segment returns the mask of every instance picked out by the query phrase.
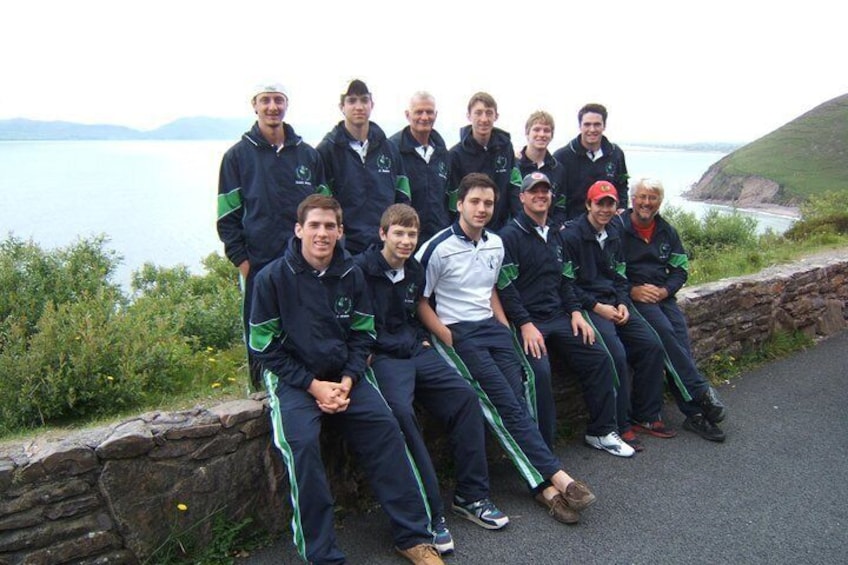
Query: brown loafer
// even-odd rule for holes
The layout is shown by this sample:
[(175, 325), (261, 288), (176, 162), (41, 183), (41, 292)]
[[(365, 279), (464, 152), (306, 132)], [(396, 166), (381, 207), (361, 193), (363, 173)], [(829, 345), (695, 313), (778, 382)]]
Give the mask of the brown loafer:
[(571, 525), (576, 524), (579, 520), (579, 515), (578, 511), (571, 507), (563, 497), (562, 495), (556, 495), (552, 500), (547, 500), (541, 492), (535, 495), (535, 500), (542, 506), (548, 509), (550, 515), (559, 522)]
[(567, 488), (565, 493), (561, 495), (568, 506), (576, 511), (581, 511), (593, 504), (597, 500), (595, 495), (589, 489), (587, 484), (578, 480), (574, 480)]

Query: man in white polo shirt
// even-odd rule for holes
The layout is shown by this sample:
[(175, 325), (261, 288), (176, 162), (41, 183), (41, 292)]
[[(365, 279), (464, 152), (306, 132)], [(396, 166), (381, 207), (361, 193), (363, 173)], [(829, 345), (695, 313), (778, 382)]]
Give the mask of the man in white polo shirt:
[[(579, 512), (594, 502), (595, 497), (585, 484), (570, 477), (544, 441), (537, 425), (530, 415), (524, 395), (522, 361), (513, 346), (512, 334), (494, 288), (504, 256), (503, 244), (499, 236), (484, 229), (492, 217), (497, 195), (497, 186), (486, 174), (470, 173), (460, 181), (457, 198), (458, 220), (425, 243), (415, 256), (425, 269), (425, 286), (418, 310), (421, 321), (434, 336), (438, 349), (472, 385), (478, 395), (484, 415), (495, 435), (540, 503), (560, 522), (572, 524), (579, 520)], [(461, 500), (454, 500), (454, 510), (464, 514)]]

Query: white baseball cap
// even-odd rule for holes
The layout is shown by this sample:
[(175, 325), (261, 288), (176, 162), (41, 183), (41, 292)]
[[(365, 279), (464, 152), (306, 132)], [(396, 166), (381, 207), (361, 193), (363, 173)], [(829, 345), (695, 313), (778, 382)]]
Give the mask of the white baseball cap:
[(253, 90), (252, 100), (256, 98), (259, 94), (266, 93), (278, 93), (283, 95), (288, 102), (289, 96), (288, 91), (283, 84), (276, 82), (263, 82), (255, 86)]

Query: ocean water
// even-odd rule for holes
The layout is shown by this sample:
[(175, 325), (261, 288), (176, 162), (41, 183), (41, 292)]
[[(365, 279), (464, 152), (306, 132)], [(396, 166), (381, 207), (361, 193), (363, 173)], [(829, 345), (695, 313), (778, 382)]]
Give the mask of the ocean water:
[[(148, 261), (161, 266), (186, 265), (195, 272), (202, 272), (201, 260), (212, 252), (224, 253), (215, 229), (217, 182), (221, 156), (234, 141), (71, 141), (0, 142), (0, 235), (11, 233), (22, 239), (32, 239), (46, 248), (68, 245), (80, 237), (103, 234), (109, 238), (108, 246), (124, 258), (117, 275), (117, 281), (128, 288), (132, 272)], [(665, 202), (701, 214), (712, 206), (684, 200), (680, 195), (701, 177), (710, 165), (722, 157), (723, 153), (676, 151), (624, 146), (631, 177), (650, 176), (663, 180), (667, 194)], [(781, 231), (791, 225), (791, 219), (754, 212), (762, 226)]]
[(233, 143), (226, 141), (49, 141), (45, 142), (0, 142), (0, 192), (4, 205), (0, 207), (0, 231), (25, 239), (32, 239), (46, 248), (66, 245), (83, 236), (106, 234), (110, 240), (108, 246), (124, 257), (117, 275), (118, 282), (128, 287), (132, 272), (148, 261), (163, 266), (186, 265), (196, 272), (202, 272), (201, 260), (212, 252), (223, 251), (215, 229), (218, 169), (223, 152)]

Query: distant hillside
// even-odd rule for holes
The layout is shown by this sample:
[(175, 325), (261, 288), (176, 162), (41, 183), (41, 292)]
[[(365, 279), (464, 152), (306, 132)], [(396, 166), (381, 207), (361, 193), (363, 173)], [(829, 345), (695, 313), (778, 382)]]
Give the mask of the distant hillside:
[(223, 118), (193, 117), (191, 118), (180, 118), (161, 127), (143, 134), (145, 139), (216, 139), (237, 139), (251, 127), (251, 118)]
[(750, 143), (727, 155), (712, 166), (685, 196), (698, 200), (714, 200), (730, 202), (739, 207), (753, 207), (766, 204), (797, 206), (812, 195), (835, 190), (848, 190), (848, 93), (822, 104), (763, 137)]
[(24, 119), (12, 119), (8, 120), (0, 120), (0, 140), (114, 140), (139, 139), (141, 133), (128, 127), (111, 125), (86, 125), (68, 122), (54, 121), (49, 122)]
[(236, 139), (251, 126), (251, 118), (221, 118), (193, 117), (178, 119), (154, 130), (142, 131), (122, 126), (108, 125), (93, 125), (56, 121), (40, 121), (24, 119), (0, 120), (0, 140), (142, 140), (146, 139), (163, 140), (197, 140)]

